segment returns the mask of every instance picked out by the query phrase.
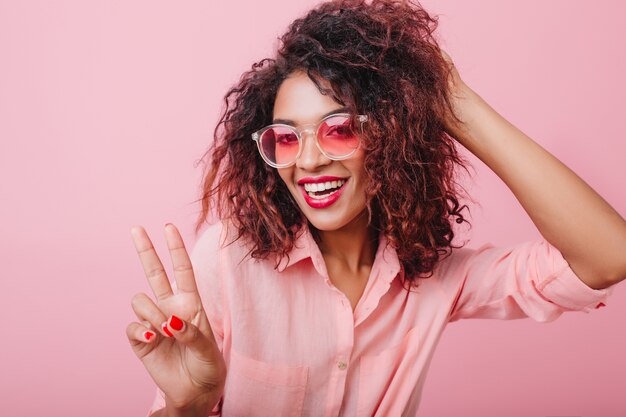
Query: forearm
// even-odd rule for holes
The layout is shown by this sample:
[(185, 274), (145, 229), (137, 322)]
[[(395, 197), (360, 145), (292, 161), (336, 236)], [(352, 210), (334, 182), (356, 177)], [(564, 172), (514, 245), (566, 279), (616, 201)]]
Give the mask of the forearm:
[(626, 278), (626, 221), (599, 195), (569, 168), (500, 115), (477, 94), (466, 85), (462, 85), (455, 103), (455, 111), (464, 122), (466, 127), (453, 129), (453, 136), (498, 175), (511, 190), (543, 236), (561, 252), (576, 275), (589, 286), (597, 289), (606, 287)]

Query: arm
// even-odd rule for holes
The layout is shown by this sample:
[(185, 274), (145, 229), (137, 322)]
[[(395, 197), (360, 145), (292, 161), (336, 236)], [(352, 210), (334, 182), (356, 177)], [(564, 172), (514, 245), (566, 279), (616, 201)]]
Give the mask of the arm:
[[(197, 417), (218, 416), (221, 414), (215, 411), (216, 407), (220, 401), (221, 395), (216, 398), (209, 398), (202, 402), (182, 409), (174, 407), (166, 401), (165, 407), (158, 410), (148, 416), (149, 417)], [(214, 412), (211, 412), (212, 408)]]
[(588, 286), (595, 289), (602, 289), (626, 279), (626, 222), (610, 205), (576, 174), (555, 157), (506, 120), (461, 80), (449, 57), (443, 52), (444, 57), (452, 65), (451, 88), (454, 111), (463, 124), (454, 123), (450, 117), (446, 122), (447, 132), (482, 161), (500, 177), (511, 190), (538, 229), (542, 236), (559, 250), (577, 276)]

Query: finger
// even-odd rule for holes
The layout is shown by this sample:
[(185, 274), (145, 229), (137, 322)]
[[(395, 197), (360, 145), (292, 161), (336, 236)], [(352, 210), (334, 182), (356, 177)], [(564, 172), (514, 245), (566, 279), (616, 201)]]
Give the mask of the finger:
[(126, 331), (127, 337), (136, 355), (141, 358), (143, 355), (139, 354), (143, 351), (143, 347), (147, 344), (154, 343), (158, 336), (154, 330), (150, 329), (144, 325), (136, 322), (132, 322), (127, 326)]
[(165, 233), (168, 246), (170, 253), (178, 291), (198, 293), (198, 292), (191, 262), (182, 238), (177, 228), (173, 224), (169, 223), (165, 227)]
[(135, 247), (142, 263), (142, 265), (150, 286), (158, 301), (161, 301), (173, 295), (172, 289), (164, 268), (154, 248), (152, 243), (142, 226), (135, 226), (131, 228), (131, 233)]
[(172, 315), (168, 318), (167, 327), (172, 333), (175, 339), (188, 347), (191, 352), (199, 359), (211, 362), (216, 361), (217, 355), (222, 355), (213, 338), (209, 338), (204, 334), (193, 324), (174, 315)]
[(131, 298), (131, 305), (138, 319), (144, 323), (144, 325), (149, 324), (152, 330), (158, 329), (161, 334), (166, 337), (171, 337), (160, 325), (168, 318), (153, 301), (153, 300), (144, 293), (138, 293)]

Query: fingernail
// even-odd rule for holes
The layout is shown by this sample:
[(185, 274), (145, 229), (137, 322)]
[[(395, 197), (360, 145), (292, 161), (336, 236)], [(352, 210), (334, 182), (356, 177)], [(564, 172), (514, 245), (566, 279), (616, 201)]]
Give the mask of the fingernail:
[(172, 315), (170, 319), (170, 327), (177, 331), (181, 331), (185, 328), (185, 323), (175, 315)]
[(173, 223), (168, 223), (170, 222), (166, 223), (164, 227), (166, 228)]
[(167, 327), (167, 322), (164, 322), (161, 327), (162, 327), (162, 329), (169, 337), (173, 337), (174, 336), (169, 330)]
[(145, 331), (144, 333), (144, 337), (148, 342), (155, 334), (153, 332), (149, 331)]

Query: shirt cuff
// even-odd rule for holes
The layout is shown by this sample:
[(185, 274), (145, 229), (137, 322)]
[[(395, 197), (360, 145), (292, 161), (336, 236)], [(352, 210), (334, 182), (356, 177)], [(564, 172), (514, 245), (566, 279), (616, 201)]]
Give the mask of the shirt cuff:
[(221, 416), (221, 409), (223, 404), (223, 400), (225, 398), (222, 396), (218, 402), (213, 408), (209, 414), (209, 416)]
[(614, 285), (603, 289), (593, 289), (587, 285), (576, 275), (558, 249), (554, 247), (551, 247), (554, 256), (555, 268), (556, 273), (549, 277), (538, 286), (538, 290), (547, 298), (554, 303), (571, 310), (588, 312), (606, 305), (607, 299), (612, 293), (614, 289)]

